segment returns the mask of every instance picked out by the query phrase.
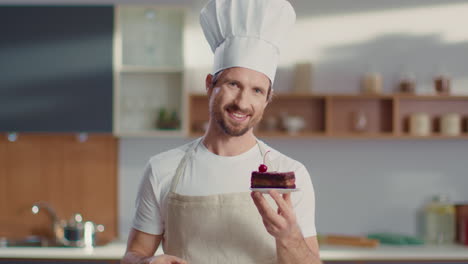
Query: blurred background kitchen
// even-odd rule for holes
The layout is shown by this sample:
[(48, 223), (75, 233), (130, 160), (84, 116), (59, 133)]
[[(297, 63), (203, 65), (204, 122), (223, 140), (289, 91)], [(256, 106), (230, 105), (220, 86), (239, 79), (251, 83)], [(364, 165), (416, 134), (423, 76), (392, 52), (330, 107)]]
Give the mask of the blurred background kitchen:
[[(148, 1), (143, 5), (127, 1), (73, 1), (0, 1), (0, 237), (20, 239), (28, 235), (51, 236), (50, 220), (45, 213), (32, 214), (30, 209), (36, 201), (44, 201), (53, 207), (63, 227), (76, 226), (88, 221), (104, 225), (103, 241), (125, 240), (131, 226), (137, 189), (145, 164), (152, 155), (185, 143), (202, 134), (207, 118), (207, 99), (204, 95), (204, 78), (210, 70), (213, 56), (199, 25), (198, 14), (206, 1)], [(305, 164), (312, 178), (316, 194), (316, 224), (319, 233), (358, 236), (383, 234), (425, 238), (424, 224), (433, 207), (427, 207), (436, 194), (443, 205), (436, 204), (453, 229), (453, 235), (457, 236), (455, 205), (468, 204), (468, 169), (468, 53), (468, 0), (323, 1), (291, 0), (297, 14), (296, 26), (284, 43), (274, 88), (277, 93), (257, 130), (259, 137), (275, 148)], [(84, 219), (78, 222), (74, 213), (80, 213)]]

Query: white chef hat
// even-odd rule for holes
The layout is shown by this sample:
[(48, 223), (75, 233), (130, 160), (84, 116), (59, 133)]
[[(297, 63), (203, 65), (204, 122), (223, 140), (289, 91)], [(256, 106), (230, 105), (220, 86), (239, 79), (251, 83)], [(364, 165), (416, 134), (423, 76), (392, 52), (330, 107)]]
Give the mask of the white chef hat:
[(273, 84), (279, 57), (279, 42), (295, 22), (296, 16), (294, 10), (288, 1), (282, 0), (211, 0), (202, 10), (200, 14), (200, 22), (206, 38), (209, 43), (214, 54), (213, 74), (230, 67), (242, 67), (251, 69), (265, 74)]

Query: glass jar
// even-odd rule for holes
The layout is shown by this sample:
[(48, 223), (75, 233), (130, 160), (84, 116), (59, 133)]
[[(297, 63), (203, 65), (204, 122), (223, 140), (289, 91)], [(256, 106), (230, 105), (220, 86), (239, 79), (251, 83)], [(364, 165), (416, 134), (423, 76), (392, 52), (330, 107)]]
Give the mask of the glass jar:
[(416, 85), (415, 78), (413, 74), (408, 72), (404, 72), (406, 73), (401, 74), (398, 84), (398, 92), (403, 93), (413, 94), (417, 91), (415, 91)]
[(449, 197), (446, 195), (437, 195), (433, 197), (431, 202), (427, 204), (424, 210), (425, 218), (425, 225), (424, 229), (425, 237), (426, 242), (430, 244), (450, 244), (454, 243), (455, 237), (455, 209), (454, 205), (450, 203)]

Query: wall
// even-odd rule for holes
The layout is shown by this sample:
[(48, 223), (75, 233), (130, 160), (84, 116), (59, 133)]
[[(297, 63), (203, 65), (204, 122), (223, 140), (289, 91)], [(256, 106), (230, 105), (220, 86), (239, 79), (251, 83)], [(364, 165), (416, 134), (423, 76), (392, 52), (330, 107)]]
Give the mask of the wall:
[[(296, 0), (291, 2), (296, 9), (298, 19), (294, 29), (283, 44), (280, 66), (275, 87), (277, 92), (286, 91), (291, 85), (291, 68), (296, 61), (311, 61), (314, 66), (314, 91), (351, 93), (359, 91), (359, 76), (370, 68), (380, 71), (384, 77), (384, 92), (392, 92), (399, 75), (405, 70), (414, 73), (417, 79), (419, 93), (432, 93), (431, 78), (436, 71), (443, 70), (452, 75), (453, 91), (457, 93), (468, 93), (468, 36), (462, 26), (468, 23), (468, 4), (464, 1), (374, 1), (368, 0), (350, 1), (316, 1)], [(468, 200), (464, 186), (468, 186), (468, 172), (465, 165), (468, 154), (468, 140), (342, 140), (272, 139), (265, 142), (304, 163), (309, 170), (316, 190), (317, 208), (316, 216), (318, 232), (354, 234), (378, 231), (389, 231), (413, 234), (418, 233), (418, 211), (431, 195), (438, 193), (447, 193), (456, 201)], [(125, 238), (131, 223), (135, 196), (143, 167), (150, 156), (184, 143), (190, 139), (123, 139), (120, 146), (120, 235)], [(198, 23), (198, 13), (206, 1), (191, 1), (185, 36), (185, 62), (189, 71), (188, 77), (191, 90), (203, 91), (203, 79), (211, 64), (212, 56)]]

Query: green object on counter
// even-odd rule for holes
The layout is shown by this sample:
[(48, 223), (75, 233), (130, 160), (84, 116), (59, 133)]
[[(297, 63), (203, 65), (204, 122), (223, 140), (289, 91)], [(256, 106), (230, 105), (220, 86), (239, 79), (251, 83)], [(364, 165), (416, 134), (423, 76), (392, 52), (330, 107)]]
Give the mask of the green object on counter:
[(381, 244), (394, 245), (420, 245), (424, 244), (424, 241), (416, 237), (407, 235), (392, 233), (373, 233), (368, 235), (368, 238), (372, 239), (376, 239), (380, 241)]

